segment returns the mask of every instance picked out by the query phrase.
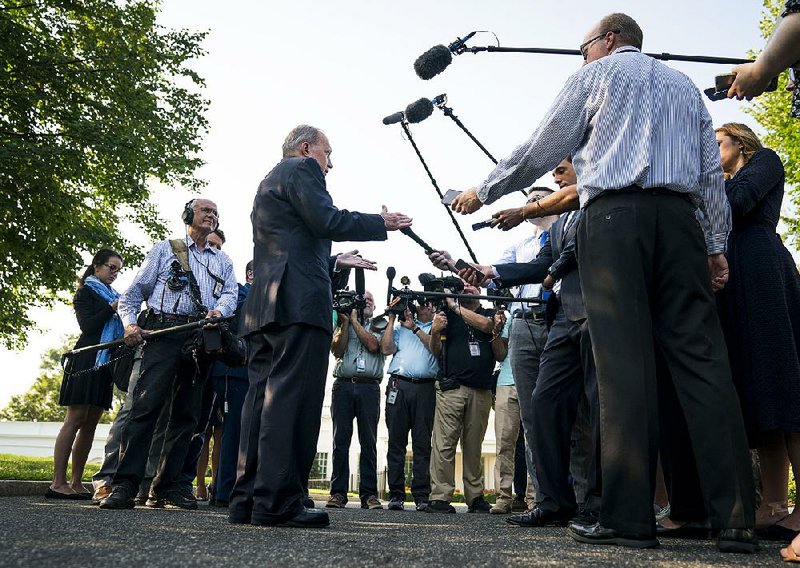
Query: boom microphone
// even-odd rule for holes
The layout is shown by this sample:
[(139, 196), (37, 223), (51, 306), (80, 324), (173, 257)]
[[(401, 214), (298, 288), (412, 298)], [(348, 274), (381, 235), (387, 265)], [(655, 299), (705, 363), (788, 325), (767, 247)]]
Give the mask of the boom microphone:
[(383, 118), (383, 125), (389, 125), (394, 124), (402, 121), (405, 119), (404, 112), (400, 111), (394, 113)]
[(409, 123), (418, 123), (428, 118), (433, 112), (434, 107), (432, 101), (426, 98), (421, 98), (406, 107), (405, 116)]
[(453, 42), (447, 46), (439, 45), (433, 47), (417, 58), (414, 64), (414, 68), (417, 75), (424, 80), (428, 80), (445, 70), (452, 60), (452, 54), (462, 54), (466, 49), (465, 44), (467, 40), (474, 36), (478, 32), (472, 31), (463, 38), (458, 38)]

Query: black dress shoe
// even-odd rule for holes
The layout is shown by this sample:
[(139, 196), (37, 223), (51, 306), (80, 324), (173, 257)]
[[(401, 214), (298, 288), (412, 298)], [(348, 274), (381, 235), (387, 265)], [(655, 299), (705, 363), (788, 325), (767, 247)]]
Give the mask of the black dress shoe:
[[(251, 525), (264, 526), (280, 526), (306, 528), (321, 528), (329, 526), (329, 518), (328, 513), (322, 510), (314, 508), (309, 509), (304, 507), (297, 514), (288, 519), (281, 521), (270, 518), (265, 519), (260, 517), (253, 516), (251, 520)], [(232, 516), (228, 519), (234, 523)]]
[(309, 509), (314, 508), (315, 508), (315, 504), (308, 494), (306, 494), (302, 500), (302, 503), (304, 507)]
[(745, 553), (756, 553), (760, 548), (754, 529), (721, 529), (718, 534), (717, 541), (717, 548), (722, 552)]
[(588, 544), (609, 545), (616, 545), (634, 548), (649, 548), (656, 547), (660, 544), (656, 538), (647, 536), (621, 532), (611, 529), (603, 527), (599, 522), (592, 525), (581, 525), (574, 523), (567, 528), (568, 535), (576, 541)]
[(146, 503), (148, 507), (157, 508), (175, 507), (186, 510), (197, 510), (198, 506), (197, 501), (193, 495), (179, 490), (173, 489), (163, 494), (157, 495), (151, 493)]
[(133, 497), (134, 496), (134, 492), (124, 485), (114, 486), (111, 494), (100, 501), (99, 506), (102, 509), (133, 509), (135, 505)]
[(322, 510), (314, 508), (303, 508), (297, 515), (281, 523), (281, 526), (307, 528), (321, 528), (329, 526), (329, 517), (328, 513)]
[(546, 511), (538, 507), (537, 507), (518, 515), (514, 515), (506, 519), (507, 523), (518, 526), (529, 527), (560, 526), (566, 526), (573, 517), (576, 511), (572, 509), (562, 509), (558, 511)]

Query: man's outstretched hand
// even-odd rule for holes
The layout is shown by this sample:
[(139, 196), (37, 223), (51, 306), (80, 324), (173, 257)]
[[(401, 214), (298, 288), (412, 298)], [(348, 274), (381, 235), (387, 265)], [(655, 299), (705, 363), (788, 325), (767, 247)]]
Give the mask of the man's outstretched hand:
[(358, 253), (357, 249), (337, 255), (336, 262), (336, 269), (351, 268), (361, 268), (369, 270), (377, 270), (376, 262), (362, 258)]
[(451, 209), (461, 214), (468, 214), (473, 213), (482, 207), (483, 203), (479, 199), (477, 195), (477, 188), (473, 187), (459, 194), (451, 203)]
[(396, 212), (390, 213), (385, 205), (384, 205), (380, 214), (384, 220), (386, 231), (394, 231), (409, 227), (412, 225), (412, 219), (404, 214)]

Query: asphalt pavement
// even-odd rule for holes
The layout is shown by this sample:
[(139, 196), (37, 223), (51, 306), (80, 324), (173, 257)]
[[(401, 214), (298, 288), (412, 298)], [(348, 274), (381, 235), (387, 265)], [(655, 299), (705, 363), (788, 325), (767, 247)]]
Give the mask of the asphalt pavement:
[(104, 511), (86, 502), (51, 501), (38, 496), (0, 497), (0, 566), (38, 567), (59, 566), (127, 567), (194, 566), (369, 566), (439, 566), (444, 567), (499, 566), (598, 566), (633, 567), (780, 566), (779, 543), (762, 542), (762, 551), (756, 555), (720, 554), (710, 540), (662, 539), (658, 549), (637, 550), (608, 546), (589, 546), (572, 541), (562, 528), (529, 529), (509, 526), (502, 516), (467, 514), (462, 507), (456, 515), (427, 514), (414, 511), (362, 510), (352, 504), (342, 510), (330, 510), (331, 526), (322, 530), (228, 524), (226, 511), (201, 504), (198, 511), (156, 510), (144, 507), (123, 511)]

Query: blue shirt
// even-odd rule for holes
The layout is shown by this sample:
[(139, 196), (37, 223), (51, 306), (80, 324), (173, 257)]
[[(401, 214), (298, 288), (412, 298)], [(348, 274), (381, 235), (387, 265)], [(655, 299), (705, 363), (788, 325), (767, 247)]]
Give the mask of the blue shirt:
[(729, 208), (724, 189), (720, 157), (712, 122), (699, 90), (687, 76), (641, 53), (634, 46), (622, 46), (609, 55), (585, 65), (570, 77), (541, 123), (528, 140), (513, 151), (510, 157), (501, 161), (476, 192), (482, 202), (490, 204), (505, 194), (524, 188), (556, 166), (565, 156), (572, 155), (578, 182), (577, 190), (582, 207), (603, 192), (635, 186), (646, 188), (664, 188), (688, 195), (700, 211), (699, 220), (704, 231), (708, 254), (724, 253), (731, 225)]
[[(497, 381), (497, 386), (511, 386), (515, 385), (515, 381), (513, 375), (510, 362), (511, 358), (510, 349), (501, 365)], [(501, 336), (507, 340), (512, 320), (510, 317), (506, 322)]]
[[(196, 311), (190, 295), (188, 284), (178, 291), (169, 290), (166, 283), (171, 274), (172, 261), (177, 261), (169, 241), (165, 240), (155, 244), (146, 257), (132, 283), (119, 300), (118, 313), (124, 325), (134, 324), (143, 302), (157, 312), (184, 315), (195, 315)], [(207, 245), (202, 251), (198, 250), (191, 238), (187, 235), (185, 239), (188, 249), (189, 266), (198, 284), (203, 305), (210, 310), (218, 309), (224, 317), (233, 315), (237, 305), (238, 286), (234, 274), (233, 264), (227, 254)], [(212, 275), (222, 280), (220, 287)], [(218, 287), (218, 298), (214, 298), (214, 291)]]
[[(417, 379), (435, 378), (438, 371), (438, 364), (436, 358), (413, 332), (399, 324), (394, 327), (393, 334), (394, 343), (397, 349), (388, 367), (387, 373)], [(423, 323), (415, 319), (415, 323), (424, 333), (429, 333), (433, 322)]]

